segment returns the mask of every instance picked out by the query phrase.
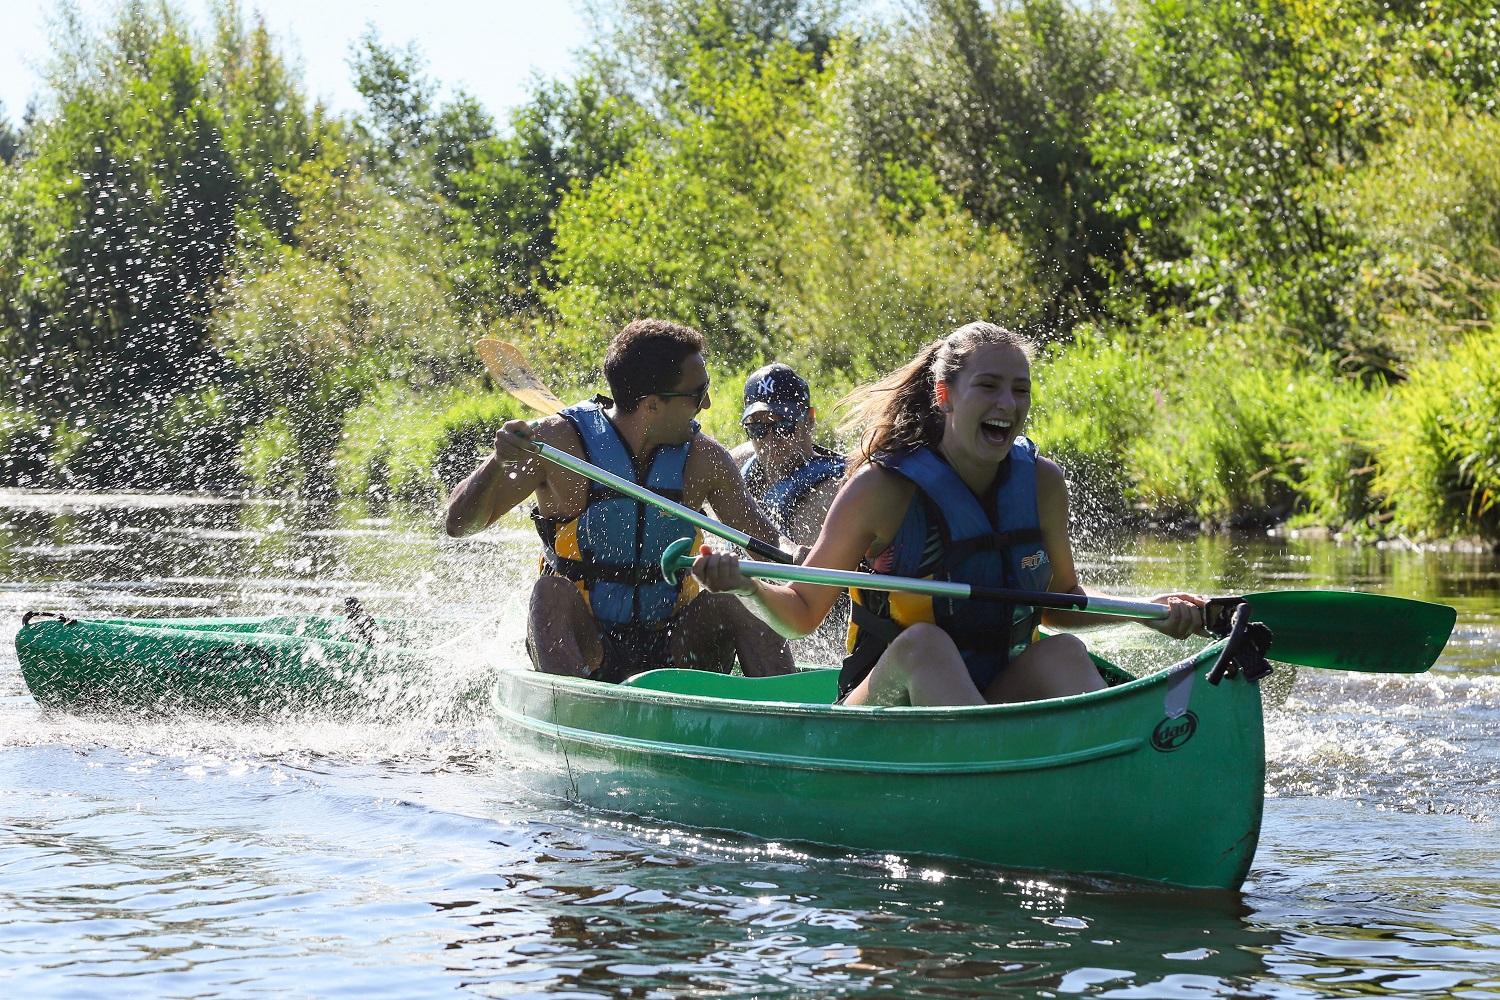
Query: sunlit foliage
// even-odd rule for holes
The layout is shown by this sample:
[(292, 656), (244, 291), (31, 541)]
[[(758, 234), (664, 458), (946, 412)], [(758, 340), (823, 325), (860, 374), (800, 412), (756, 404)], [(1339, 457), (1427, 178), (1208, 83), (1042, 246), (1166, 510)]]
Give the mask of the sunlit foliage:
[(1377, 488), (1391, 505), (1396, 527), (1421, 537), (1478, 531), (1492, 538), (1500, 537), (1500, 419), (1500, 328), (1492, 327), (1466, 337), (1449, 353), (1424, 361), (1395, 393), (1395, 398), (1379, 427)]
[(1008, 234), (1023, 249), (1033, 285), (1044, 294), (1030, 327), (1045, 336), (1059, 336), (1096, 307), (1107, 282), (1106, 274), (1123, 249), (1124, 226), (1101, 205), (1108, 197), (1087, 142), (1100, 98), (1130, 88), (1134, 71), (1121, 16), (1108, 7), (1057, 0), (1009, 0), (991, 6), (975, 0), (928, 0), (911, 19), (876, 34), (852, 58), (843, 91), (853, 129), (852, 143), (872, 185), (887, 192), (901, 175), (890, 170), (891, 163), (931, 171), (941, 185), (977, 222)]
[(986, 317), (1044, 340), (1032, 434), (1073, 476), (1079, 511), (1114, 524), (1134, 515), (1234, 526), (1289, 520), (1368, 534), (1500, 533), (1495, 336), (1500, 300), (1500, 8), (1458, 0), (1384, 4), (1369, 0), (1119, 0), (927, 0), (869, 8), (842, 0), (597, 0), (594, 38), (573, 78), (538, 82), (525, 104), (496, 118), (467, 94), (448, 92), (417, 50), (365, 33), (349, 62), (363, 108), (344, 117), (314, 106), (258, 17), (225, 0), (197, 28), (171, 3), (124, 2), (98, 32), (62, 2), (48, 93), (17, 125), (0, 118), (0, 484), (231, 489), (432, 505), (515, 407), (490, 391), (468, 344), (482, 334), (518, 340), (565, 396), (593, 390), (604, 343), (623, 322), (648, 314), (690, 322), (708, 336), (715, 403), (704, 426), (732, 438), (743, 374), (773, 357), (795, 362), (810, 378), (826, 427), (832, 400), (958, 324)]

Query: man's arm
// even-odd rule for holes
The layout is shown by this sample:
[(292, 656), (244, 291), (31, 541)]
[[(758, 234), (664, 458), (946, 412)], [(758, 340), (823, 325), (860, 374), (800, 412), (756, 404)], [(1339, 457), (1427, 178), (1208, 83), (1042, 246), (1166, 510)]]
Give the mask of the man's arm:
[(706, 471), (705, 498), (718, 519), (731, 526), (752, 536), (768, 542), (779, 540), (779, 534), (775, 525), (749, 494), (746, 485), (728, 451), (716, 441), (700, 433), (694, 446), (703, 450)]
[(451, 494), (447, 505), (445, 530), (451, 537), (462, 537), (482, 530), (546, 485), (548, 464), (529, 448), (533, 438), (555, 446), (561, 420), (554, 417), (535, 429), (526, 421), (515, 420), (506, 423), (496, 435), (494, 450)]
[(791, 526), (794, 533), (794, 540), (801, 544), (812, 545), (816, 543), (833, 502), (844, 485), (844, 477), (837, 477), (819, 484), (800, 502), (793, 513)]

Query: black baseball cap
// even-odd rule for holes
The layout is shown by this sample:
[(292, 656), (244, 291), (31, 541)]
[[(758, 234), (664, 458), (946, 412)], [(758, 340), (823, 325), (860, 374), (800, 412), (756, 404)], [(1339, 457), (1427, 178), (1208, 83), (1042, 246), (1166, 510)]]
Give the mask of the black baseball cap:
[(744, 391), (744, 408), (742, 422), (758, 412), (769, 412), (779, 418), (800, 420), (810, 411), (810, 392), (808, 383), (787, 365), (779, 362), (767, 365), (755, 371), (746, 380)]

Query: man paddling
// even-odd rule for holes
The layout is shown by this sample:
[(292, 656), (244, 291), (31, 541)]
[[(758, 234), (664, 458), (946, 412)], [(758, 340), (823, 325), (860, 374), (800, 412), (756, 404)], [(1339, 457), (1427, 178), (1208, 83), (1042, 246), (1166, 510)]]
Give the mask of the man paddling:
[(799, 545), (810, 546), (816, 541), (829, 508), (840, 487), (846, 468), (845, 458), (813, 442), (816, 412), (811, 405), (809, 385), (790, 367), (779, 362), (766, 365), (750, 375), (745, 384), (742, 424), (749, 440), (732, 451), (752, 496), (763, 506), (782, 533)]
[(538, 670), (617, 682), (639, 671), (671, 665), (728, 672), (737, 656), (746, 675), (759, 676), (791, 672), (794, 666), (787, 644), (731, 597), (698, 593), (695, 584), (670, 584), (662, 578), (658, 560), (669, 543), (693, 532), (684, 522), (540, 459), (529, 446), (534, 438), (695, 509), (710, 505), (719, 519), (753, 536), (776, 538), (776, 530), (748, 494), (728, 451), (700, 431), (695, 417), (711, 403), (701, 335), (690, 327), (647, 318), (626, 324), (609, 346), (604, 367), (612, 398), (577, 404), (533, 427), (525, 421), (509, 421), (496, 435), (494, 452), (450, 495), (445, 529), (454, 538), (480, 531), (531, 496), (537, 501), (532, 513), (544, 546), (543, 571), (533, 588), (528, 619), (527, 648)]

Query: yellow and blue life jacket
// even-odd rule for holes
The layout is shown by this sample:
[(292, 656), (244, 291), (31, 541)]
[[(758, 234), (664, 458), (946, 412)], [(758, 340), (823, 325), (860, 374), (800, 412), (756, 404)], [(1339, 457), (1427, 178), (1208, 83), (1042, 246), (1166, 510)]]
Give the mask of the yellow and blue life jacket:
[[(543, 571), (573, 580), (585, 596), (595, 620), (606, 629), (665, 626), (679, 606), (697, 593), (696, 585), (667, 583), (661, 572), (660, 557), (669, 544), (685, 535), (684, 526), (675, 517), (590, 481), (585, 510), (574, 519), (547, 518), (532, 512), (544, 546)], [(630, 450), (598, 402), (583, 402), (560, 411), (579, 433), (588, 462), (641, 485), (666, 498), (680, 502), (683, 494), (684, 470), (691, 442), (657, 447), (644, 483), (638, 476)]]
[(741, 467), (742, 477), (750, 484), (759, 501), (780, 531), (787, 535), (791, 516), (796, 506), (822, 484), (844, 474), (847, 465), (844, 457), (815, 445), (814, 455), (806, 462), (785, 476), (761, 490), (755, 480), (759, 473), (759, 460), (753, 453)]
[[(924, 446), (905, 453), (874, 455), (875, 463), (912, 481), (918, 488), (890, 547), (880, 560), (882, 573), (954, 581), (977, 585), (1042, 591), (1050, 585), (1051, 567), (1042, 541), (1036, 495), (1037, 448), (1029, 439), (1018, 437), (985, 497), (977, 497), (938, 452)], [(860, 683), (901, 630), (918, 622), (936, 623), (953, 638), (978, 689), (983, 691), (1013, 657), (1034, 640), (1041, 610), (1031, 606), (851, 589), (852, 609), (840, 690), (845, 695)]]

